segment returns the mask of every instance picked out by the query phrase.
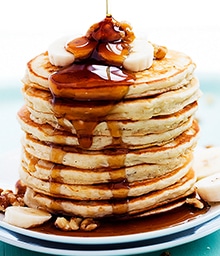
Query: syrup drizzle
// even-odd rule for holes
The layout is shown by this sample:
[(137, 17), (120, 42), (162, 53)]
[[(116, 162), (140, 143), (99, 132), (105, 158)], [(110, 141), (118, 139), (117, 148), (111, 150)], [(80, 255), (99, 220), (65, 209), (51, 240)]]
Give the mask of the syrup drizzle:
[[(108, 13), (105, 19), (97, 23), (90, 27), (85, 36), (73, 40), (67, 44), (66, 49), (74, 54), (78, 58), (76, 62), (69, 66), (65, 67), (54, 73), (49, 78), (50, 89), (53, 96), (52, 104), (55, 115), (60, 117), (64, 117), (73, 123), (76, 132), (80, 148), (89, 149), (93, 142), (93, 131), (100, 122), (105, 121), (105, 118), (117, 102), (124, 98), (128, 91), (130, 85), (134, 83), (135, 75), (121, 68), (121, 64), (128, 53), (130, 48), (129, 43), (134, 39), (134, 35), (131, 31), (131, 27), (126, 23), (121, 24), (112, 18), (112, 16)], [(110, 132), (112, 133), (113, 143), (112, 147), (116, 146), (114, 142), (121, 143), (120, 137), (114, 136), (121, 133), (111, 127)], [(108, 10), (108, 1), (106, 1), (106, 13)]]
[[(75, 129), (79, 144), (79, 147), (72, 147), (67, 149), (79, 152), (82, 149), (89, 150), (93, 142), (93, 133), (97, 125), (101, 122), (106, 122), (112, 138), (112, 143), (108, 150), (103, 151), (103, 154), (114, 154), (114, 161), (109, 158), (108, 165), (111, 180), (108, 185), (112, 192), (112, 199), (110, 200), (113, 214), (120, 215), (125, 214), (128, 210), (128, 201), (129, 184), (127, 180), (124, 165), (127, 152), (127, 146), (122, 139), (122, 132), (116, 121), (112, 122), (106, 121), (106, 116), (110, 113), (116, 103), (123, 99), (128, 92), (129, 86), (133, 84), (135, 78), (134, 74), (123, 69), (122, 64), (130, 49), (130, 44), (134, 39), (134, 35), (130, 26), (125, 23), (120, 23), (113, 19), (109, 13), (108, 0), (106, 2), (106, 18), (100, 22), (95, 24), (90, 27), (85, 36), (73, 40), (67, 44), (66, 49), (75, 55), (77, 61), (71, 65), (63, 68), (51, 75), (49, 78), (50, 89), (53, 97), (52, 102), (53, 109), (55, 116), (66, 118), (72, 123)], [(56, 145), (51, 144), (51, 153), (50, 160), (55, 163), (59, 158), (59, 162), (63, 162), (64, 154), (57, 149)], [(50, 191), (55, 194), (60, 191), (56, 186), (51, 184)], [(52, 180), (59, 178), (56, 171), (51, 176)], [(115, 173), (116, 168), (121, 170)], [(118, 148), (117, 153), (114, 148)], [(50, 207), (56, 207), (56, 204)]]
[[(149, 216), (145, 218), (139, 218), (124, 220), (115, 221), (111, 219), (103, 220), (99, 228), (91, 232), (87, 232), (86, 235), (88, 237), (100, 237), (100, 238), (108, 236), (121, 236), (146, 232), (152, 232), (150, 231), (160, 230), (177, 226), (196, 219), (200, 217), (208, 211), (211, 208), (207, 205), (201, 210), (196, 209), (188, 206), (187, 204), (177, 208), (170, 211)], [(72, 231), (68, 232), (57, 229), (54, 226), (54, 220), (38, 227), (31, 228), (31, 230), (48, 234), (77, 237), (85, 237), (85, 232), (81, 231)]]

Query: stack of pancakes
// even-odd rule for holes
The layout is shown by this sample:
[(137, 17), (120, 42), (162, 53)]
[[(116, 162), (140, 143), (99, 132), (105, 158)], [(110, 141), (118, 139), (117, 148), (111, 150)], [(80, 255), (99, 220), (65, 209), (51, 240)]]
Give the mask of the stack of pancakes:
[[(176, 207), (183, 203), (186, 197), (194, 193), (194, 184), (196, 179), (192, 168), (193, 150), (197, 142), (199, 128), (194, 116), (197, 109), (197, 101), (200, 95), (199, 84), (194, 75), (195, 65), (189, 57), (181, 53), (169, 50), (164, 59), (154, 61), (153, 65), (150, 69), (134, 73), (134, 82), (130, 85), (126, 94), (121, 100), (115, 101), (107, 112), (97, 119), (85, 113), (86, 118), (80, 120), (78, 115), (70, 115), (71, 111), (84, 107), (84, 102), (76, 103), (58, 101), (55, 108), (54, 96), (50, 89), (48, 80), (49, 76), (61, 69), (50, 64), (47, 52), (36, 57), (28, 63), (26, 75), (23, 80), (23, 91), (25, 104), (18, 113), (18, 119), (24, 132), (22, 162), (20, 172), (20, 178), (27, 186), (25, 197), (25, 203), (30, 207), (43, 209), (56, 214), (96, 218), (112, 216), (120, 217), (125, 216), (130, 217), (146, 215)], [(93, 105), (97, 112), (109, 106), (107, 101), (99, 105)], [(82, 137), (79, 127), (83, 127), (84, 132)]]

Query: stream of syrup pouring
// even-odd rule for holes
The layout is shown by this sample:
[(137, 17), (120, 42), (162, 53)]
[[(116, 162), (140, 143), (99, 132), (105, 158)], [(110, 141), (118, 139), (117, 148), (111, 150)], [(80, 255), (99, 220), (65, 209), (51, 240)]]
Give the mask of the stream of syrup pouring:
[(109, 4), (108, 0), (106, 0), (106, 17), (110, 15), (109, 10)]
[[(131, 27), (127, 24), (123, 24), (123, 28), (109, 13), (108, 4), (108, 0), (106, 0), (106, 18), (100, 22), (95, 24), (87, 31), (86, 36), (74, 39), (67, 44), (67, 50), (80, 57), (79, 59), (69, 66), (62, 68), (58, 71), (52, 74), (49, 78), (50, 89), (53, 96), (52, 104), (55, 115), (60, 117), (64, 117), (73, 123), (79, 143), (79, 146), (84, 149), (89, 149), (93, 141), (93, 132), (95, 128), (100, 122), (105, 121), (105, 118), (114, 106), (116, 102), (120, 101), (126, 95), (130, 85), (134, 83), (134, 74), (123, 69), (122, 66), (123, 61), (129, 51), (129, 43), (134, 40), (134, 35), (131, 31)], [(113, 140), (114, 148), (119, 141), (118, 136), (115, 140), (115, 135), (120, 136), (120, 133), (116, 127), (109, 126)], [(122, 38), (122, 34), (127, 36)], [(86, 58), (82, 57), (86, 54)]]

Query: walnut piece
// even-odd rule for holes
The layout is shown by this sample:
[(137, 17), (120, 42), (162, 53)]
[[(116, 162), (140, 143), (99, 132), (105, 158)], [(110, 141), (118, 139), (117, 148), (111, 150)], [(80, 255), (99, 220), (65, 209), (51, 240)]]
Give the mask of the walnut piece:
[(27, 187), (26, 188), (26, 184), (25, 186), (21, 180), (18, 180), (15, 185), (15, 193), (20, 195), (24, 195)]
[(159, 60), (163, 59), (166, 55), (168, 50), (167, 49), (165, 46), (160, 46), (156, 44), (152, 44), (154, 48), (154, 58)]
[(98, 223), (91, 218), (82, 219), (82, 218), (77, 217), (73, 217), (69, 220), (64, 217), (57, 217), (56, 221), (55, 222), (55, 226), (60, 229), (64, 231), (75, 231), (81, 229), (79, 230), (87, 231), (91, 231), (97, 228), (98, 227)]
[(8, 206), (24, 206), (23, 194), (17, 194), (12, 192), (14, 191), (10, 190), (4, 190), (0, 189), (0, 211), (3, 212), (5, 211)]
[(202, 203), (199, 199), (195, 198), (186, 198), (186, 203), (194, 206), (196, 208), (201, 209), (205, 208), (204, 207), (203, 201)]
[(94, 230), (98, 227), (98, 223), (91, 218), (88, 218), (84, 219), (81, 223), (80, 229), (84, 231), (90, 231)]
[(68, 220), (64, 217), (57, 217), (56, 221), (55, 222), (55, 226), (60, 229), (64, 231), (74, 231), (79, 229), (80, 228), (80, 224), (82, 220), (81, 218), (73, 217), (69, 220)]

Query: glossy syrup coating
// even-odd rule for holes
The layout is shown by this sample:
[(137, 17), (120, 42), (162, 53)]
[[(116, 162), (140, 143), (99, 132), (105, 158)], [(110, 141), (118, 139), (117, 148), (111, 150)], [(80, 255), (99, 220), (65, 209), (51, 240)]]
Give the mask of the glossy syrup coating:
[(54, 73), (49, 77), (50, 89), (53, 96), (53, 106), (55, 115), (61, 116), (64, 115), (74, 122), (74, 126), (77, 132), (78, 139), (81, 147), (85, 148), (89, 148), (92, 142), (92, 133), (97, 124), (103, 120), (113, 107), (116, 101), (123, 99), (127, 92), (130, 85), (134, 83), (134, 74), (121, 68), (122, 64), (130, 49), (129, 43), (134, 40), (134, 35), (130, 26), (125, 23), (119, 23), (110, 16), (107, 16), (104, 20), (90, 27), (85, 36), (72, 40), (67, 44), (66, 49), (74, 54), (77, 61), (67, 67), (65, 67)]

